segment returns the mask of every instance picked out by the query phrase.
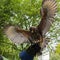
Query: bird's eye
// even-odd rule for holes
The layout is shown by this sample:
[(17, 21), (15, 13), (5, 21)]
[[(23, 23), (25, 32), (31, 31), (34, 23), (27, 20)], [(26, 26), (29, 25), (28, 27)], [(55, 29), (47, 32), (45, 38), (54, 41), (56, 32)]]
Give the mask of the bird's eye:
[(34, 32), (32, 28), (30, 28), (30, 32), (33, 33)]

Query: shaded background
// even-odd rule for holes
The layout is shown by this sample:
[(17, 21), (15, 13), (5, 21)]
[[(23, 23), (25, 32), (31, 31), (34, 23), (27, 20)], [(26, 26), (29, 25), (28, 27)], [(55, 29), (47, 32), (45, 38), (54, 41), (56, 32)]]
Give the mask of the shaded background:
[[(4, 28), (7, 24), (11, 25), (20, 26), (18, 27), (22, 28), (26, 30), (29, 30), (29, 27), (32, 26), (37, 26), (41, 18), (40, 13), (40, 11), (42, 0), (0, 0), (0, 55), (1, 55), (9, 60), (19, 60), (19, 56), (18, 58), (19, 52), (20, 52), (25, 49), (29, 46), (28, 44), (24, 44), (17, 46), (12, 43), (6, 36), (4, 33)], [(50, 29), (48, 33), (46, 34), (49, 39), (50, 37), (51, 42), (49, 43), (48, 48), (47, 46), (49, 53), (50, 51), (50, 60), (59, 60), (60, 58), (60, 43), (59, 45), (60, 39), (60, 0), (57, 0), (57, 5), (58, 7), (57, 12), (55, 18), (55, 20)], [(55, 45), (56, 47), (57, 48), (54, 47)]]

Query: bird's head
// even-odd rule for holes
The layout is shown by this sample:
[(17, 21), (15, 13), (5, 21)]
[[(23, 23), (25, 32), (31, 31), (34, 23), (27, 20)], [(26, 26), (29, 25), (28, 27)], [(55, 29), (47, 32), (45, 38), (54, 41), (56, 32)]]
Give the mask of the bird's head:
[(31, 38), (33, 39), (29, 39), (34, 42), (32, 43), (38, 43), (40, 39), (40, 35), (39, 30), (35, 27), (30, 27)]
[(38, 32), (38, 29), (35, 27), (30, 27), (30, 31), (33, 35), (34, 34)]

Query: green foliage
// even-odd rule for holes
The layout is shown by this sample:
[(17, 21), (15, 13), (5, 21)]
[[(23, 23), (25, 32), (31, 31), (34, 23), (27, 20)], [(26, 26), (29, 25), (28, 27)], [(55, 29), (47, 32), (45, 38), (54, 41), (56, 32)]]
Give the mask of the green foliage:
[(56, 49), (55, 53), (60, 55), (60, 45), (59, 43), (56, 47)]
[(55, 53), (51, 56), (50, 60), (60, 60), (60, 55), (59, 54), (55, 54)]
[[(33, 0), (35, 1), (29, 0), (0, 0), (0, 54), (9, 59), (10, 60), (19, 60), (19, 58), (18, 54), (19, 54), (21, 50), (25, 49), (24, 46), (19, 46), (19, 47), (15, 45), (9, 40), (7, 38), (4, 33), (4, 26), (5, 28), (7, 24), (12, 25), (16, 25), (17, 27), (17, 24), (20, 28), (27, 29), (32, 25), (37, 25), (37, 23), (39, 23), (37, 21), (39, 20), (40, 17), (39, 16), (40, 4), (41, 6), (40, 2), (42, 1)], [(36, 24), (35, 22), (36, 22), (37, 22)]]
[[(16, 25), (17, 27), (17, 24), (20, 28), (27, 29), (28, 30), (30, 26), (37, 26), (40, 20), (41, 15), (40, 17), (40, 12), (41, 2), (43, 1), (39, 0), (0, 0), (0, 55), (2, 55), (10, 60), (19, 60), (19, 55), (18, 57), (19, 52), (22, 52), (20, 51), (25, 49), (24, 46), (24, 45), (17, 46), (15, 45), (9, 40), (8, 39), (5, 35), (4, 32), (4, 26), (5, 28), (7, 24), (12, 25)], [(50, 37), (54, 39), (59, 41), (60, 39), (57, 38), (60, 36), (60, 13), (59, 15), (60, 11), (60, 0), (57, 0), (58, 8), (57, 17), (56, 15), (56, 20), (52, 26), (49, 32), (50, 34), (49, 38)]]
[(56, 49), (52, 55), (51, 56), (50, 60), (60, 60), (60, 45), (59, 43), (56, 47)]

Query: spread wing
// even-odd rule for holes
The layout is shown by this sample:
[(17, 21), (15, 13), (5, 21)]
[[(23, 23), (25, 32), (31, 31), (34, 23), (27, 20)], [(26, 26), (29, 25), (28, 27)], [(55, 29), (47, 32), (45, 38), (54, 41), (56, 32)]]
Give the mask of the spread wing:
[(29, 31), (22, 30), (13, 26), (8, 27), (6, 30), (5, 28), (5, 33), (12, 42), (16, 44), (20, 44), (25, 42), (29, 42), (28, 37), (29, 39), (30, 35)]
[(41, 12), (40, 10), (42, 18), (40, 24), (38, 26), (38, 30), (43, 34), (41, 35), (45, 35), (49, 29), (54, 20), (54, 17), (57, 10), (57, 5), (55, 0), (43, 0), (42, 5)]

